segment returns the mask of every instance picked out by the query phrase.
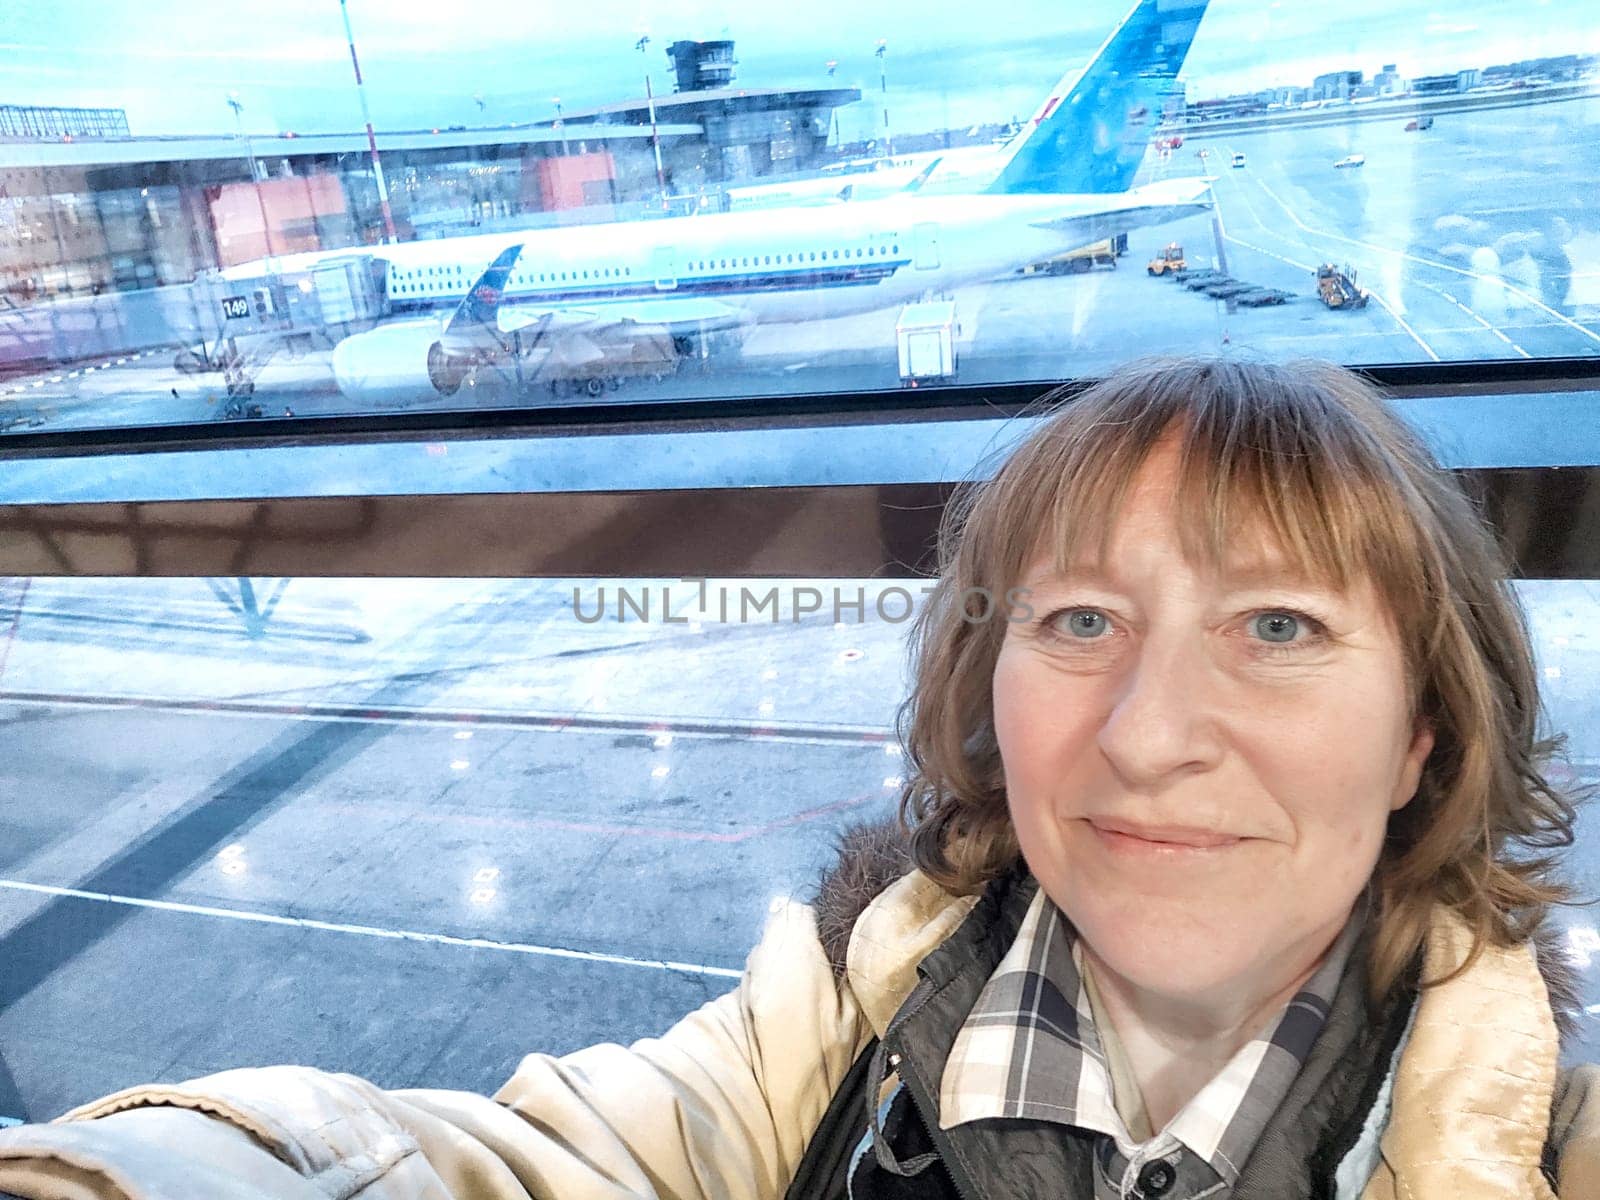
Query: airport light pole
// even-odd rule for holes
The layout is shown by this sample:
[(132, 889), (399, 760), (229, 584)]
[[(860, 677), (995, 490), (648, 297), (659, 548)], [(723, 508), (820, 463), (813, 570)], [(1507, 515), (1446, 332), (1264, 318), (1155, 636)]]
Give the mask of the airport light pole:
[(880, 89), (883, 120), (883, 133), (886, 156), (892, 157), (893, 153), (887, 102), (886, 63), (886, 39), (878, 39), (875, 54), (880, 64)]
[(226, 100), (235, 117), (237, 135), (245, 147), (245, 156), (251, 182), (256, 198), (258, 210), (261, 217), (265, 252), (264, 256), (269, 275), (276, 275), (276, 267), (273, 256), (270, 237), (270, 221), (261, 188), (261, 182), (258, 175), (252, 141), (244, 129), (242, 121), (243, 106), (237, 91), (230, 91)]
[(387, 189), (364, 88), (364, 81), (359, 64), (347, 7), (346, 0), (339, 0), (342, 17), (356, 82), (359, 100), (365, 127), (385, 231), (385, 241), (392, 244), (398, 240)]
[(564, 125), (562, 102), (560, 97), (554, 97), (553, 102), (556, 114), (555, 128), (561, 131), (563, 153), (565, 157), (569, 152), (568, 140)]
[(656, 112), (653, 99), (653, 86), (648, 66), (647, 47), (651, 39), (648, 34), (643, 34), (635, 45), (645, 63), (645, 81), (647, 101), (651, 125), (655, 167), (658, 183), (658, 190), (664, 211), (668, 206)]

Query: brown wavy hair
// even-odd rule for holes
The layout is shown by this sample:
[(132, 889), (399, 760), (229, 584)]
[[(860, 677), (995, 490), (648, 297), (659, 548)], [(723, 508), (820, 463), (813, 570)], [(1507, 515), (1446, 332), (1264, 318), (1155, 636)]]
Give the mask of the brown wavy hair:
[(991, 478), (960, 491), (947, 510), (939, 538), (939, 578), (912, 629), (913, 689), (899, 715), (908, 768), (899, 808), (915, 865), (951, 892), (971, 895), (1020, 862), (994, 724), (991, 685), (1007, 620), (975, 618), (1015, 586), (1037, 554), (1053, 549), (1059, 563), (1075, 560), (1086, 539), (1096, 538), (1103, 563), (1113, 522), (1135, 474), (1157, 443), (1171, 434), (1180, 446), (1176, 508), (1184, 553), (1196, 564), (1217, 567), (1243, 524), (1267, 535), (1308, 576), (1340, 590), (1369, 579), (1397, 625), (1414, 715), (1431, 722), (1436, 739), (1413, 800), (1393, 814), (1371, 884), (1376, 925), (1369, 967), (1369, 998), (1376, 1005), (1390, 995), (1421, 948), (1435, 904), (1455, 909), (1474, 933), (1468, 967), (1487, 945), (1517, 945), (1539, 931), (1551, 905), (1574, 899), (1556, 875), (1559, 850), (1572, 845), (1576, 806), (1543, 772), (1560, 739), (1538, 740), (1539, 696), (1527, 621), (1508, 579), (1508, 558), (1471, 497), (1373, 387), (1349, 371), (1315, 360), (1281, 365), (1201, 359), (1137, 362), (1063, 402), (1045, 397), (1043, 418)]

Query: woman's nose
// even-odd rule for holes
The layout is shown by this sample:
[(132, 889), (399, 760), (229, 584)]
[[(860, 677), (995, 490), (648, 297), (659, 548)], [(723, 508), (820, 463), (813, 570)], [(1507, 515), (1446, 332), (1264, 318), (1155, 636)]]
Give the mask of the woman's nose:
[(1098, 736), (1099, 746), (1117, 772), (1131, 781), (1149, 785), (1170, 774), (1208, 769), (1220, 759), (1221, 737), (1218, 718), (1220, 682), (1200, 651), (1192, 645), (1166, 644), (1152, 639), (1132, 658), (1114, 687)]

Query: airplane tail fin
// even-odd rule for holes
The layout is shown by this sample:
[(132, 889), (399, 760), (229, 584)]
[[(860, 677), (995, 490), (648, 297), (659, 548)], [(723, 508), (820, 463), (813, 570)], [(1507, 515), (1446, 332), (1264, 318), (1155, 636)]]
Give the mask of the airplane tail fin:
[(908, 194), (915, 193), (921, 189), (928, 179), (943, 161), (943, 155), (933, 159), (912, 179), (902, 188), (902, 192)]
[(470, 289), (445, 326), (445, 334), (459, 333), (483, 326), (498, 330), (498, 310), (506, 283), (523, 248), (520, 243), (506, 248), (496, 257)]
[(1176, 80), (1210, 0), (1139, 0), (1087, 65), (1064, 76), (1021, 134), (1011, 141), (1006, 162), (987, 190), (992, 193), (1106, 194), (1128, 191), (1169, 99), (1180, 88)]

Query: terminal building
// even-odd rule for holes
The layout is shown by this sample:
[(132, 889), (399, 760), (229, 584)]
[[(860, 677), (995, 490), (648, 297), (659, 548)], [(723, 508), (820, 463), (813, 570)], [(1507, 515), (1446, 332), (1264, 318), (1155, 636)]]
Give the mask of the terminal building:
[[(137, 137), (120, 110), (0, 106), (0, 305), (188, 283), (203, 271), (272, 255), (379, 243), (387, 229), (374, 168), (364, 132)], [(488, 128), (450, 127), (376, 133), (395, 235), (402, 240), (690, 211), (729, 183), (823, 166), (834, 108), (861, 99), (858, 88), (789, 89), (736, 87), (733, 42), (677, 42), (667, 51), (676, 90), (564, 114), (562, 119)]]

